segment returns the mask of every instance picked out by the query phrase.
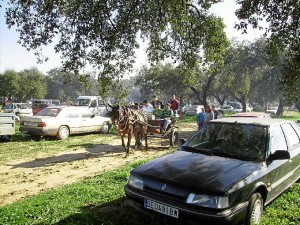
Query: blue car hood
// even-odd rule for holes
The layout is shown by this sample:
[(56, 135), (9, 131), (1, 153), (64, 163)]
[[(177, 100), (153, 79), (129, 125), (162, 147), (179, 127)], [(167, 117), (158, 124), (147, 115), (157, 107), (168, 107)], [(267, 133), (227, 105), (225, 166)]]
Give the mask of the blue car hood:
[(135, 169), (133, 172), (141, 175), (142, 176), (150, 177), (165, 182), (171, 182), (195, 188), (216, 192), (222, 192), (226, 191), (243, 178), (250, 175), (255, 171), (262, 167), (261, 163), (243, 161), (241, 160), (215, 156), (209, 156), (197, 153), (182, 151), (176, 151), (175, 153), (153, 160)]

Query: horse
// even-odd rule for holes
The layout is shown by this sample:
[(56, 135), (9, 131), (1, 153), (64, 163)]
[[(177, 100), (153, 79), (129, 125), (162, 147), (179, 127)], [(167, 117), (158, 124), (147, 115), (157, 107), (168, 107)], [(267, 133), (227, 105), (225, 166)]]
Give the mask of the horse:
[[(132, 109), (128, 107), (118, 105), (110, 105), (108, 106), (112, 109), (110, 113), (111, 119), (113, 124), (118, 128), (118, 132), (121, 137), (122, 142), (122, 146), (123, 146), (126, 152), (125, 158), (126, 157), (128, 157), (130, 148), (131, 138), (132, 134), (134, 135), (135, 139), (135, 149), (139, 146), (141, 145), (140, 136), (140, 134), (143, 134), (145, 142), (145, 148), (148, 149), (147, 136), (147, 117), (143, 112), (138, 109)], [(126, 147), (125, 144), (124, 139), (126, 134), (128, 135), (128, 139)]]

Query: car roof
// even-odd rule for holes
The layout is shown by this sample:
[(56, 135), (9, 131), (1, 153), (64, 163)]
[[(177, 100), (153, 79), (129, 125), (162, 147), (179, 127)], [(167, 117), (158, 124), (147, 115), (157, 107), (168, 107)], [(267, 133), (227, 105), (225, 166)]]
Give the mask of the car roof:
[(91, 112), (88, 108), (83, 106), (84, 107), (79, 106), (75, 106), (61, 105), (50, 105), (52, 106), (48, 106), (47, 108), (58, 109), (63, 109), (65, 108), (73, 110), (79, 112), (77, 111), (82, 111)]
[(273, 125), (278, 124), (289, 122), (290, 123), (291, 121), (279, 119), (268, 118), (264, 118), (246, 117), (228, 117), (220, 119), (212, 120), (208, 123), (228, 123), (247, 124), (251, 124), (265, 126), (269, 126)]
[(265, 118), (263, 117), (269, 118), (267, 117), (273, 118), (271, 114), (265, 113), (253, 112), (251, 113), (237, 113), (232, 115), (231, 117), (250, 117), (261, 118)]
[(48, 108), (66, 108), (67, 107), (72, 108), (76, 108), (78, 107), (64, 105), (52, 105), (47, 107)]

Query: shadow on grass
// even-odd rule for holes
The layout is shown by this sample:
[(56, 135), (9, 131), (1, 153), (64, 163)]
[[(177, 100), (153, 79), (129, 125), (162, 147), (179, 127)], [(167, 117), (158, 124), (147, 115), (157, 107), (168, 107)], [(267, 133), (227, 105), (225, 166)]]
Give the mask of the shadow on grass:
[[(70, 162), (91, 158), (108, 157), (119, 157), (121, 158), (125, 156), (125, 149), (121, 146), (117, 146), (106, 144), (83, 144), (79, 145), (71, 145), (70, 148), (83, 148), (87, 152), (73, 153), (65, 154), (61, 155), (42, 158), (38, 158), (32, 161), (19, 163), (20, 164), (7, 164), (8, 166), (12, 166), (12, 169), (19, 168), (30, 168), (45, 167), (52, 166), (55, 164)], [(155, 148), (151, 148), (155, 151), (162, 149), (163, 150), (167, 148), (163, 147), (157, 147)], [(134, 151), (151, 151), (151, 149), (147, 150), (142, 149), (138, 150), (138, 149)]]
[(99, 205), (94, 205), (92, 204), (81, 208), (81, 212), (73, 214), (55, 224), (58, 225), (63, 225), (67, 224), (78, 225), (89, 225), (93, 224), (106, 225), (158, 225), (162, 224), (167, 225), (177, 225), (181, 224), (178, 221), (158, 216), (154, 216), (149, 214), (139, 212), (129, 204), (131, 202), (126, 197), (107, 203)]

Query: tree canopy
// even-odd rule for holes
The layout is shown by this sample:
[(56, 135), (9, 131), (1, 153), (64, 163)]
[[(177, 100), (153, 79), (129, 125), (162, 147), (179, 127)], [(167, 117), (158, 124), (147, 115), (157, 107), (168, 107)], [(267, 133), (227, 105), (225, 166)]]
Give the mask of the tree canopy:
[(139, 47), (138, 38), (148, 42), (147, 54), (151, 62), (158, 62), (168, 57), (178, 62), (193, 66), (197, 61), (217, 65), (222, 63), (223, 55), (228, 44), (222, 20), (209, 12), (211, 5), (222, 0), (215, 0), (198, 1), (190, 0), (174, 0), (170, 1), (160, 0), (141, 1), (133, 0), (26, 0), (19, 1), (10, 0), (6, 13), (6, 22), (9, 28), (15, 25), (20, 35), (20, 42), (27, 50), (35, 50), (40, 59), (43, 59), (41, 48), (46, 45), (55, 42), (55, 51), (62, 54), (64, 68), (78, 73), (82, 69), (88, 64), (98, 71), (100, 76), (107, 77), (114, 77), (119, 76), (125, 71), (131, 68), (135, 59), (135, 49)]
[(297, 87), (300, 76), (300, 8), (300, 0), (286, 0), (288, 1), (276, 0), (269, 1), (263, 0), (237, 0), (237, 2), (240, 6), (236, 13), (236, 14), (241, 21), (240, 24), (237, 24), (237, 28), (242, 29), (246, 32), (249, 24), (252, 27), (265, 30), (265, 34), (269, 39), (270, 54), (281, 55), (283, 51), (286, 55), (286, 60), (281, 63), (281, 71), (283, 75), (281, 81), (287, 94), (290, 99), (294, 98), (294, 91)]
[[(200, 65), (209, 66), (213, 65), (217, 67), (222, 64), (228, 43), (224, 30), (223, 20), (209, 12), (211, 6), (223, 0), (151, 0), (147, 1), (129, 0), (25, 0), (18, 1), (14, 0), (8, 0), (8, 6), (6, 10), (6, 22), (9, 28), (16, 26), (20, 36), (19, 42), (28, 50), (35, 50), (39, 59), (46, 60), (43, 56), (42, 47), (54, 42), (56, 52), (62, 55), (63, 67), (67, 70), (77, 73), (87, 65), (92, 65), (100, 76), (105, 78), (120, 77), (126, 71), (130, 70), (135, 60), (135, 49), (139, 47), (139, 39), (147, 42), (148, 46), (147, 51), (148, 57), (151, 62), (158, 62), (166, 58), (171, 58), (177, 63), (190, 67)], [(241, 22), (235, 26), (246, 32), (249, 26), (260, 29), (265, 29), (265, 34), (269, 39), (269, 53), (277, 55), (284, 51), (287, 60), (283, 62), (280, 67), (283, 75), (281, 81), (284, 88), (290, 93), (295, 89), (300, 78), (300, 0), (289, 0), (285, 1), (279, 0), (268, 1), (264, 0), (235, 0), (239, 7), (236, 13)]]

